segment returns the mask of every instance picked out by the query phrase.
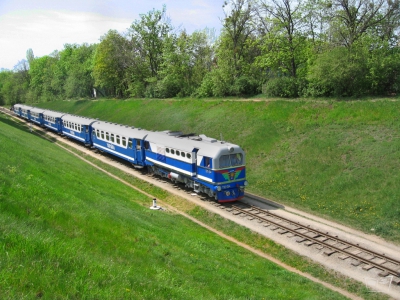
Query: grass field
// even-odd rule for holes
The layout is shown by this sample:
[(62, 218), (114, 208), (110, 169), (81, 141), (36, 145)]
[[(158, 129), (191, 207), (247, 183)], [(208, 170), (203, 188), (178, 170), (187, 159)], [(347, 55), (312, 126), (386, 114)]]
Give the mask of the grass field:
[(31, 299), (35, 298), (54, 299), (258, 299), (342, 299), (343, 297), (321, 286), (283, 269), (219, 237), (179, 215), (164, 211), (152, 211), (147, 208), (152, 203), (148, 197), (129, 188), (56, 146), (53, 141), (48, 141), (30, 133), (25, 126), (19, 125), (0, 114), (0, 230), (1, 234), (0, 267), (0, 294), (3, 299)]
[(185, 132), (203, 133), (210, 136), (224, 139), (242, 146), (247, 154), (247, 170), (249, 185), (248, 190), (257, 194), (348, 225), (368, 233), (373, 233), (400, 244), (400, 151), (400, 102), (392, 99), (375, 101), (281, 101), (163, 100), (152, 100), (131, 100), (69, 101), (46, 103), (39, 106), (153, 130), (181, 130)]

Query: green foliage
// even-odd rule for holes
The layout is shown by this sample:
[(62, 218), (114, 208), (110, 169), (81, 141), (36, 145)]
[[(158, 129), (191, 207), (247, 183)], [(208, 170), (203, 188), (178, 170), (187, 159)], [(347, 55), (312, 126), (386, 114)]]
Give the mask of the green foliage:
[(239, 96), (248, 95), (254, 95), (259, 93), (260, 91), (259, 85), (258, 81), (254, 78), (247, 76), (244, 75), (236, 79), (232, 87), (232, 94)]
[(95, 82), (95, 86), (105, 89), (107, 94), (113, 96), (125, 96), (128, 88), (128, 76), (126, 73), (129, 65), (130, 59), (129, 55), (130, 51), (130, 43), (115, 30), (110, 30), (106, 35), (102, 37), (99, 45), (97, 45), (94, 55), (93, 62), (93, 75)]
[(370, 89), (369, 94), (380, 95), (388, 95), (400, 93), (400, 49), (391, 47), (386, 43), (379, 43), (375, 49), (369, 53), (367, 62), (368, 70), (367, 78), (370, 84)]
[(166, 6), (163, 6), (162, 11), (153, 9), (146, 14), (140, 15), (140, 20), (137, 20), (132, 23), (129, 32), (131, 39), (137, 41), (140, 46), (138, 50), (141, 54), (141, 57), (146, 60), (146, 65), (150, 67), (151, 77), (157, 77), (163, 60), (162, 61), (164, 46), (164, 42), (171, 30), (171, 26), (167, 21), (165, 17), (166, 11)]
[(265, 84), (264, 88), (264, 92), (267, 96), (272, 97), (293, 98), (298, 97), (299, 93), (298, 92), (298, 81), (296, 78), (290, 77), (279, 77), (271, 79)]
[(320, 96), (332, 96), (339, 97), (360, 96), (368, 94), (369, 90), (369, 85), (367, 79), (368, 70), (366, 66), (366, 60), (362, 50), (358, 49), (351, 51), (343, 47), (341, 48), (334, 48), (329, 52), (325, 52), (318, 56), (318, 57), (312, 66), (310, 66), (309, 73), (307, 78), (309, 82), (309, 87), (306, 93), (311, 96), (317, 97)]
[[(64, 85), (65, 96), (68, 98), (73, 98), (90, 97), (92, 94), (92, 89), (94, 86), (94, 80), (92, 76), (93, 66), (92, 60), (94, 55), (95, 47), (94, 45), (83, 44), (81, 45), (64, 45), (65, 49), (61, 52), (59, 65), (66, 65), (66, 77)], [(64, 56), (62, 56), (63, 52), (69, 53), (71, 55), (66, 56), (64, 62), (63, 60)]]
[(6, 71), (0, 72), (0, 105), (12, 105), (16, 103), (20, 103), (24, 102), (27, 98), (28, 93), (29, 89), (29, 75), (27, 70), (21, 70), (16, 72)]

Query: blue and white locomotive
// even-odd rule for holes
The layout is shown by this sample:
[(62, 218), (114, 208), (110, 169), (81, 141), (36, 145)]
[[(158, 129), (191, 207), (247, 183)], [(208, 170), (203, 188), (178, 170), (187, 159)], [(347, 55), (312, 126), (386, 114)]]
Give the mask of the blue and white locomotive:
[(174, 182), (180, 182), (197, 193), (204, 193), (220, 202), (229, 202), (242, 199), (246, 185), (245, 152), (237, 145), (211, 138), (204, 135), (186, 134), (174, 131), (155, 132), (123, 125), (47, 110), (40, 109), (22, 105), (14, 105), (14, 112), (19, 116), (34, 122), (58, 133), (81, 142), (86, 145), (128, 161), (136, 168), (147, 168), (148, 172), (167, 178)]

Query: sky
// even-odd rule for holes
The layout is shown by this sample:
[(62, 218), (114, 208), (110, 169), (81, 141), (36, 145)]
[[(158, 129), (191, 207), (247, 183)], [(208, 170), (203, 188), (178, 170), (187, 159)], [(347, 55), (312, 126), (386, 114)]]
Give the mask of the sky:
[(164, 4), (166, 5), (166, 13), (176, 30), (184, 29), (189, 33), (207, 28), (214, 28), (218, 34), (222, 26), (221, 21), (224, 15), (222, 8), (223, 0), (85, 0), (0, 0), (0, 69), (13, 69), (18, 62), (26, 58), (26, 51), (31, 48), (36, 58), (51, 54), (55, 50), (61, 51), (66, 44), (98, 43), (101, 37), (111, 29), (124, 33), (134, 21), (140, 19), (140, 14), (146, 14), (153, 9), (161, 10)]

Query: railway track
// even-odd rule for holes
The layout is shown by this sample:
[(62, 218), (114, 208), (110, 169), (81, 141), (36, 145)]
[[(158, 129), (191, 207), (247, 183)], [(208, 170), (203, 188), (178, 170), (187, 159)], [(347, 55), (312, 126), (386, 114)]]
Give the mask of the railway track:
[(307, 247), (313, 246), (322, 251), (324, 255), (330, 256), (336, 253), (339, 259), (344, 260), (351, 260), (351, 264), (356, 267), (361, 265), (363, 270), (368, 271), (375, 268), (380, 271), (378, 275), (389, 280), (394, 285), (400, 285), (400, 260), (372, 250), (340, 238), (336, 235), (333, 235), (328, 232), (313, 228), (309, 225), (296, 222), (256, 206), (248, 204), (242, 201), (242, 202), (222, 204), (216, 202), (214, 205), (235, 215), (241, 217), (260, 223), (261, 225), (289, 238), (295, 238), (297, 243), (302, 244)]

